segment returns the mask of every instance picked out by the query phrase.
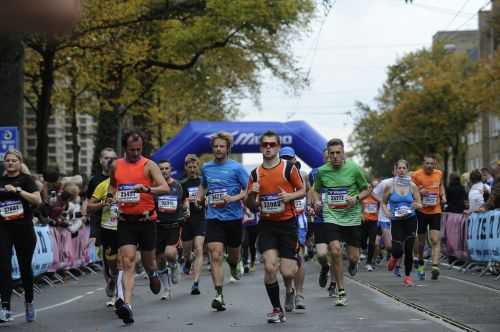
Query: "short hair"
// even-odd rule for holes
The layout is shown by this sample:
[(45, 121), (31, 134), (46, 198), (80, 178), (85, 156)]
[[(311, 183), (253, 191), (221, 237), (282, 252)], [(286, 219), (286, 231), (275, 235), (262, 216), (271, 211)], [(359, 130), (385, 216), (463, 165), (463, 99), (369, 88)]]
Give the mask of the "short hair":
[(111, 152), (116, 154), (115, 150), (113, 148), (109, 147), (106, 147), (102, 149), (100, 153), (100, 158), (103, 158), (104, 154), (108, 152)]
[(489, 168), (488, 167), (484, 167), (480, 169), (481, 172), (485, 172), (485, 171), (491, 174), (491, 172)]
[(265, 132), (259, 137), (259, 143), (262, 143), (264, 137), (275, 137), (277, 141), (278, 144), (281, 145), (281, 141), (280, 137), (276, 132), (269, 130)]
[(429, 159), (436, 160), (436, 157), (432, 154), (428, 153), (430, 154), (424, 154), (422, 160), (425, 161), (425, 159)]
[(132, 138), (132, 141), (138, 141), (139, 139), (142, 140), (143, 144), (145, 143), (145, 139), (144, 134), (137, 130), (131, 130), (126, 132), (122, 135), (121, 143), (123, 148), (126, 148), (128, 143), (129, 139)]
[(9, 149), (4, 155), (4, 160), (6, 159), (8, 155), (13, 155), (19, 160), (22, 165), (24, 162), (23, 154), (18, 150), (16, 149)]
[(394, 165), (394, 166), (397, 170), (397, 166), (401, 163), (404, 163), (408, 170), (410, 166), (409, 167), (409, 162), (407, 160), (403, 159), (399, 159)]
[(189, 164), (187, 163), (195, 162), (199, 163), (199, 158), (194, 154), (187, 154), (185, 157), (185, 165)]
[(162, 159), (164, 160), (161, 160), (157, 163), (158, 165), (164, 163), (169, 163), (167, 164), (171, 165), (171, 163), (169, 160), (165, 159)]
[(481, 182), (482, 178), (482, 176), (480, 170), (476, 169), (475, 169), (471, 171), (470, 176), (470, 182), (473, 184), (480, 182)]
[(344, 144), (342, 140), (338, 138), (333, 138), (328, 141), (326, 146), (327, 150), (330, 146), (342, 146), (340, 147), (344, 148)]
[(450, 185), (454, 185), (461, 184), (460, 177), (457, 173), (451, 173), (449, 177), (449, 183)]
[(216, 139), (220, 139), (226, 141), (228, 149), (229, 150), (231, 149), (233, 141), (233, 137), (230, 133), (221, 131), (213, 135), (210, 139), (210, 144), (212, 147)]

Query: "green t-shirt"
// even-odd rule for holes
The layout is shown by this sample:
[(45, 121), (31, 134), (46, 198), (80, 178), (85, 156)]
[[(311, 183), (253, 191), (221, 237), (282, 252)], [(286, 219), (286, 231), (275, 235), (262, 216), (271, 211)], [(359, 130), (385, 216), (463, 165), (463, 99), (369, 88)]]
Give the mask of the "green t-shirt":
[(362, 209), (359, 200), (353, 207), (347, 208), (346, 199), (347, 195), (354, 197), (367, 188), (368, 184), (363, 171), (357, 164), (350, 160), (346, 160), (343, 166), (335, 170), (330, 163), (323, 164), (318, 170), (314, 185), (315, 190), (321, 194), (323, 205), (323, 214), (324, 222), (329, 223), (333, 223), (342, 226), (355, 226), (361, 224)]

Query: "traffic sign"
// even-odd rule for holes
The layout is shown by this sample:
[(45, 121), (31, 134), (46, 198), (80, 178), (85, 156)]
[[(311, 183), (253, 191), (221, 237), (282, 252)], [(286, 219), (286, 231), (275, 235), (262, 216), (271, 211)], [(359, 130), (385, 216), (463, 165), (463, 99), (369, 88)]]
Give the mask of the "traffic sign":
[(3, 160), (6, 152), (10, 150), (15, 149), (19, 150), (19, 132), (18, 127), (0, 127), (0, 160)]

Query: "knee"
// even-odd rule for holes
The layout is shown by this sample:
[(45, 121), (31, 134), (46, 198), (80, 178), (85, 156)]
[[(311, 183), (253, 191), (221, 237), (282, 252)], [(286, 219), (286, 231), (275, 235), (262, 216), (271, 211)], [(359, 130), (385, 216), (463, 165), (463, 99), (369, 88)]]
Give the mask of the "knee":
[(198, 257), (203, 257), (203, 249), (200, 247), (195, 247), (194, 252), (195, 256)]
[(210, 249), (209, 251), (212, 262), (217, 263), (218, 263), (222, 262), (223, 258), (223, 254), (221, 250), (215, 249)]
[(341, 257), (342, 253), (342, 252), (341, 248), (339, 244), (334, 244), (330, 246), (330, 248), (331, 252), (334, 258), (338, 258)]
[(278, 266), (277, 262), (271, 261), (266, 261), (264, 264), (264, 268), (266, 273), (272, 274), (276, 274), (278, 271)]
[(135, 268), (135, 255), (123, 255), (121, 260), (121, 264), (124, 270), (130, 270)]

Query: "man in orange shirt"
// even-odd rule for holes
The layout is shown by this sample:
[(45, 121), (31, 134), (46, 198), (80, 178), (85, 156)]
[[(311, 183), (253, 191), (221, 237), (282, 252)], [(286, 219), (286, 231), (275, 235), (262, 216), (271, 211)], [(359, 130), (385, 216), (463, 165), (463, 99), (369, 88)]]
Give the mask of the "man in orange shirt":
[(276, 133), (269, 131), (260, 136), (261, 151), (263, 155), (263, 163), (257, 168), (252, 171), (248, 186), (248, 194), (246, 202), (250, 209), (254, 208), (259, 205), (261, 213), (261, 219), (258, 226), (259, 234), (259, 242), (258, 247), (264, 258), (265, 275), (264, 279), (267, 291), (273, 310), (267, 317), (268, 323), (278, 323), (286, 321), (280, 301), (279, 286), (277, 278), (278, 267), (282, 275), (286, 286), (287, 298), (292, 298), (293, 290), (291, 286), (297, 269), (298, 236), (297, 231), (296, 213), (293, 200), (299, 199), (305, 196), (305, 187), (298, 169), (295, 165), (279, 158), (280, 144), (280, 138)]
[(424, 280), (425, 276), (423, 252), (427, 237), (427, 230), (430, 229), (430, 237), (432, 249), (432, 272), (431, 276), (432, 280), (437, 280), (439, 276), (440, 240), (440, 226), (442, 209), (440, 204), (446, 204), (446, 199), (442, 172), (436, 169), (436, 161), (434, 157), (430, 156), (425, 156), (423, 162), (423, 167), (412, 174), (412, 181), (418, 186), (422, 199), (423, 207), (417, 211), (418, 225), (418, 237), (417, 246), (418, 260), (417, 275), (420, 280)]

